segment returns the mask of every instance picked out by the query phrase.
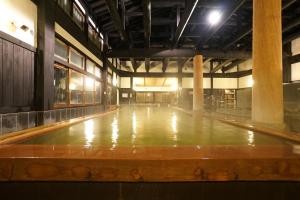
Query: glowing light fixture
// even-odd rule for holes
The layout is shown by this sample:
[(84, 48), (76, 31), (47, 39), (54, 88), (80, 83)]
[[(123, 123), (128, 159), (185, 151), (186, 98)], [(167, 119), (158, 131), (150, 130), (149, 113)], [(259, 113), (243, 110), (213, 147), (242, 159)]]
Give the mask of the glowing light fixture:
[(216, 10), (212, 11), (211, 11), (208, 16), (208, 20), (210, 24), (211, 25), (213, 26), (219, 23), (222, 17), (222, 15), (220, 11)]

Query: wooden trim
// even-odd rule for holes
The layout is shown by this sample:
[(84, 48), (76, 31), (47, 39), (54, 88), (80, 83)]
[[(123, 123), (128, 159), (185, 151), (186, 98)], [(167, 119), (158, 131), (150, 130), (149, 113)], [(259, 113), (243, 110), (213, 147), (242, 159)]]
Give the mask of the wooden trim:
[(13, 43), (14, 44), (24, 48), (32, 52), (36, 52), (36, 48), (35, 47), (28, 44), (8, 34), (1, 31), (0, 32), (0, 38), (1, 38), (8, 41)]

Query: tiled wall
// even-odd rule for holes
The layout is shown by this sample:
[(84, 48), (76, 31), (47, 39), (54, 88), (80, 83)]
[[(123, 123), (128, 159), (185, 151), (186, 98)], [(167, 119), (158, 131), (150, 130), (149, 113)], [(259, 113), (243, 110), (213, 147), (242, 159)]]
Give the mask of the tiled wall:
[(103, 112), (106, 110), (102, 104), (97, 106), (84, 107), (72, 108), (68, 108), (45, 111), (41, 111), (23, 112), (18, 113), (0, 114), (0, 135), (22, 130), (35, 127), (37, 126), (44, 125), (76, 118)]

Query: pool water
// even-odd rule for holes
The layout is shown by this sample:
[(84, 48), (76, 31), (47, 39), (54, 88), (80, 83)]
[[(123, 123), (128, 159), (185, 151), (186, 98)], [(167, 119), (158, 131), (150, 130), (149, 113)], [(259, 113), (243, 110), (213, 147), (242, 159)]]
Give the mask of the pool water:
[(247, 145), (251, 146), (260, 145), (289, 145), (291, 142), (274, 137), (258, 133), (219, 122), (219, 121), (208, 118), (203, 118), (199, 116), (192, 116), (168, 107), (140, 106), (123, 106), (117, 111), (64, 128), (50, 132), (46, 134), (34, 137), (21, 144), (44, 144), (67, 145), (102, 146), (108, 146), (114, 148), (120, 146), (171, 146), (175, 147), (181, 145)]

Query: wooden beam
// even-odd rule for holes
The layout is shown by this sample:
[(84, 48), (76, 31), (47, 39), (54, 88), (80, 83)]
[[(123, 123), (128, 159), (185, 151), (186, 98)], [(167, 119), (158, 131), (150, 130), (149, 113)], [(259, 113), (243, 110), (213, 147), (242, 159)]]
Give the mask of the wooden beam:
[(198, 52), (192, 49), (186, 49), (182, 48), (178, 49), (174, 49), (170, 50), (171, 49), (155, 48), (152, 48), (148, 49), (121, 49), (111, 50), (107, 52), (107, 56), (111, 58), (155, 58), (176, 57), (192, 57), (198, 53), (199, 53), (205, 57), (209, 57), (223, 59), (247, 59), (251, 58), (252, 54), (251, 52), (245, 51), (220, 51), (202, 50)]
[(226, 62), (221, 63), (214, 68), (211, 73), (214, 73), (223, 68), (223, 67), (227, 65), (233, 61), (233, 59), (229, 59), (225, 61)]
[(146, 72), (149, 72), (150, 68), (150, 58), (145, 58), (145, 66)]
[(232, 63), (227, 66), (222, 68), (222, 71), (223, 73), (231, 69), (244, 62), (246, 61), (242, 59), (238, 59), (232, 62)]
[(162, 71), (165, 73), (168, 66), (169, 59), (168, 58), (164, 58), (163, 60), (163, 64)]
[[(244, 31), (235, 38), (226, 44), (223, 49), (225, 50), (229, 49), (232, 45), (239, 41), (248, 35), (252, 33), (252, 26), (250, 27)], [(289, 1), (285, 1), (284, 6), (283, 4), (282, 10), (284, 10), (288, 8), (290, 6), (298, 0), (287, 0)], [(283, 33), (285, 30), (286, 29), (283, 29)]]
[[(185, 77), (193, 77), (193, 73), (182, 73), (182, 74), (170, 72), (162, 73), (164, 72), (139, 72), (135, 73), (126, 71), (119, 71), (119, 75), (122, 77), (159, 77), (163, 78), (168, 77), (176, 77), (180, 76)], [(203, 77), (208, 78), (212, 77), (215, 78), (238, 78), (250, 75), (252, 74), (252, 70), (247, 70), (245, 71), (236, 72), (228, 73), (212, 73), (214, 74), (208, 73), (203, 73)]]
[(151, 30), (151, 4), (150, 0), (143, 0), (144, 19), (144, 28), (145, 32), (144, 30), (145, 46), (146, 48), (150, 48), (150, 44)]
[(176, 30), (175, 35), (173, 42), (173, 48), (175, 48), (178, 44), (179, 41), (181, 37), (183, 32), (184, 32), (185, 28), (197, 5), (198, 1), (199, 0), (190, 0), (187, 5), (185, 9), (184, 13), (180, 20), (179, 24)]
[(109, 9), (109, 11), (116, 29), (117, 29), (120, 34), (122, 40), (124, 41), (128, 41), (128, 38), (124, 28), (124, 26), (121, 19), (117, 9), (117, 6), (114, 0), (105, 0), (107, 5)]

